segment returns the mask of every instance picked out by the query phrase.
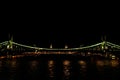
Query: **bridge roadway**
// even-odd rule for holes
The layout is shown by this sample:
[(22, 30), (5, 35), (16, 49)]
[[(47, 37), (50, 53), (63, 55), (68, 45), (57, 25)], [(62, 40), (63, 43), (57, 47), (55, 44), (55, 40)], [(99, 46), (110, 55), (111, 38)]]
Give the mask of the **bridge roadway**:
[(60, 58), (60, 56), (68, 58), (67, 57), (75, 58), (79, 58), (83, 56), (83, 57), (87, 57), (85, 58), (92, 56), (90, 57), (95, 56), (97, 56), (105, 58), (114, 59), (119, 59), (120, 57), (120, 55), (109, 52), (101, 52), (103, 53), (99, 52), (70, 52), (72, 51), (68, 52), (51, 52), (53, 51), (49, 52), (45, 51), (43, 52), (24, 52), (20, 54), (14, 53), (15, 54), (10, 54), (2, 56), (0, 56), (0, 59), (7, 58), (13, 58), (14, 59), (15, 58), (28, 57), (32, 56), (30, 57), (37, 57), (41, 56), (39, 57), (43, 56), (43, 58), (46, 57), (51, 58), (49, 57), (53, 57), (53, 58), (57, 56), (58, 57), (59, 56)]

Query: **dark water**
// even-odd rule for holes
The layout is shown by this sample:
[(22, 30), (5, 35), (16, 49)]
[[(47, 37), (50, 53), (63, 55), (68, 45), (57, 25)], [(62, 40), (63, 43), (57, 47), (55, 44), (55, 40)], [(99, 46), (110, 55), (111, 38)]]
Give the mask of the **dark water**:
[(97, 56), (91, 57), (81, 57), (81, 56), (76, 58), (75, 56), (71, 57), (65, 56), (63, 59), (63, 57), (58, 55), (58, 56), (53, 55), (52, 57), (47, 56), (33, 57), (35, 58), (31, 57), (15, 59), (1, 59), (0, 62), (0, 80), (119, 80), (120, 78), (120, 67), (119, 60), (115, 60), (96, 57)]

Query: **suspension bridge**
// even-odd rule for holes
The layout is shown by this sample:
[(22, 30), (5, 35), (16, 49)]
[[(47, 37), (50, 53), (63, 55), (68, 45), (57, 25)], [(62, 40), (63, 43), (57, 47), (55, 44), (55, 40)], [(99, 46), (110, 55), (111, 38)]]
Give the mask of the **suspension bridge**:
[(73, 48), (67, 48), (69, 47), (61, 48), (55, 48), (49, 47), (51, 48), (45, 48), (30, 46), (14, 42), (15, 41), (10, 40), (9, 41), (5, 41), (0, 43), (0, 55), (4, 55), (4, 56), (9, 54), (10, 55), (22, 55), (20, 54), (25, 55), (33, 55), (48, 54), (77, 54), (79, 52), (120, 52), (120, 45), (115, 44), (107, 41), (103, 41), (95, 44), (81, 47)]

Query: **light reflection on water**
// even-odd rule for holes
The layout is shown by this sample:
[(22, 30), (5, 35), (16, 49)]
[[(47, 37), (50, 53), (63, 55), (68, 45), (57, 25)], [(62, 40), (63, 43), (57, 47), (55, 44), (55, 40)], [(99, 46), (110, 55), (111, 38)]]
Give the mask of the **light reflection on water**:
[(111, 61), (107, 60), (97, 60), (96, 63), (97, 66), (106, 66), (117, 67), (119, 65), (119, 61), (117, 60), (109, 60)]
[(4, 60), (0, 61), (0, 75), (1, 73), (0, 80), (4, 79), (2, 80), (6, 79), (4, 80), (9, 79), (14, 80), (14, 77), (16, 77), (16, 73), (18, 65), (18, 64), (16, 60), (5, 60), (3, 61)]
[(86, 79), (87, 73), (86, 75), (87, 68), (87, 64), (85, 60), (80, 60), (78, 61), (79, 67), (79, 72), (80, 72), (79, 76), (81, 76), (81, 79)]
[(36, 58), (38, 59), (8, 59), (0, 60), (0, 80), (59, 80), (94, 80), (114, 80), (118, 78), (119, 78), (120, 71), (120, 67), (119, 60), (99, 59), (94, 59), (92, 58), (88, 60), (86, 59), (74, 59), (76, 60), (70, 59), (60, 59), (62, 58), (56, 59), (49, 59), (45, 58), (44, 60), (40, 58)]
[(63, 73), (64, 71), (63, 78), (65, 79), (69, 79), (70, 77), (70, 67), (71, 69), (70, 61), (68, 60), (64, 60), (63, 63)]
[(38, 61), (34, 60), (29, 62), (30, 72), (36, 71), (38, 66), (36, 65), (38, 65)]
[(9, 78), (14, 80), (15, 75), (16, 76), (17, 64), (16, 60), (11, 60), (13, 61), (8, 61), (9, 63), (10, 69), (9, 67), (10, 73), (11, 74), (13, 75), (9, 75), (11, 76)]
[(55, 75), (54, 71), (55, 65), (53, 60), (49, 60), (48, 63), (48, 71), (49, 69), (48, 74), (50, 78), (51, 78), (55, 77)]

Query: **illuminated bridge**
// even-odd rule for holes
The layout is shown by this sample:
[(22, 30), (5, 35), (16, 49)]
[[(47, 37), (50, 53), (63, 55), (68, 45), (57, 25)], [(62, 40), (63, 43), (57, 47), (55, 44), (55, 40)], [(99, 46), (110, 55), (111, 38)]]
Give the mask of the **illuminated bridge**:
[(61, 48), (55, 48), (49, 47), (51, 48), (45, 48), (30, 46), (14, 42), (15, 41), (10, 40), (9, 41), (5, 41), (0, 43), (0, 58), (5, 57), (9, 57), (7, 58), (14, 56), (12, 57), (16, 57), (17, 55), (17, 57), (30, 56), (38, 56), (44, 54), (63, 54), (67, 55), (71, 54), (86, 56), (96, 55), (105, 56), (115, 57), (116, 56), (120, 57), (120, 45), (115, 44), (107, 41), (102, 41), (102, 42), (91, 45), (81, 47), (73, 48), (67, 48), (69, 47)]

